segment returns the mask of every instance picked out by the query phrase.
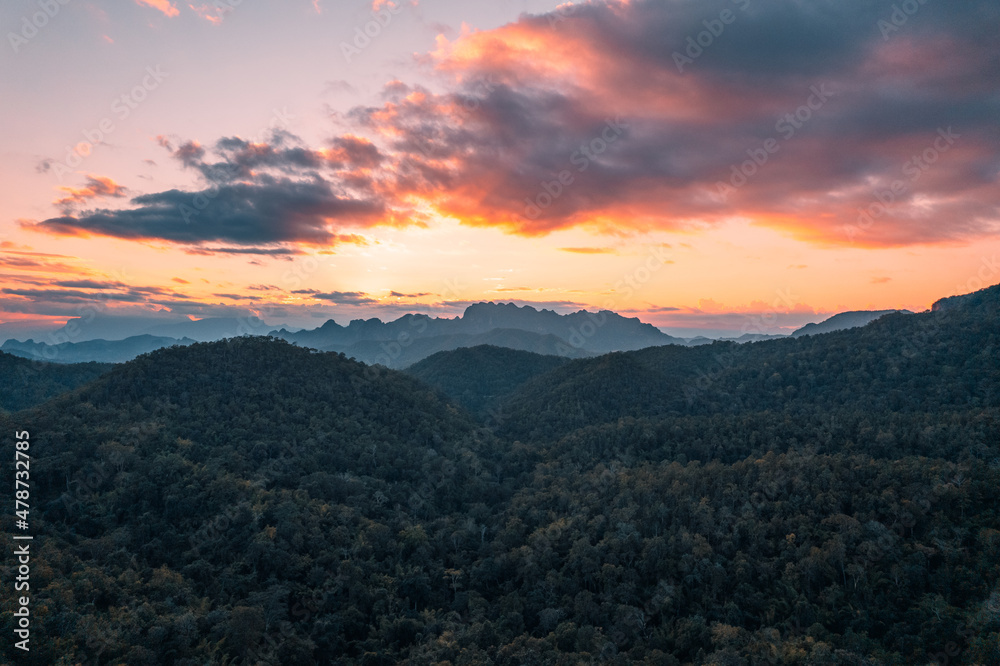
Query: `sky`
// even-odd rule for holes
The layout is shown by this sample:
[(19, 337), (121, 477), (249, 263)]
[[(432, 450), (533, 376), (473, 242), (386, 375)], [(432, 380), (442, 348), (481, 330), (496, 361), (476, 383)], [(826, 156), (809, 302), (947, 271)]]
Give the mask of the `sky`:
[(0, 339), (51, 330), (88, 313), (194, 319), (252, 314), (271, 322), (314, 329), (328, 319), (395, 318), (409, 311), (456, 317), (470, 302), (512, 302), (564, 312), (609, 308), (678, 334), (784, 333), (844, 310), (927, 309), (936, 299), (1000, 283), (1000, 3), (994, 1), (748, 0), (547, 2), (542, 0), (204, 0), (191, 3), (174, 0), (6, 0), (0, 7)]

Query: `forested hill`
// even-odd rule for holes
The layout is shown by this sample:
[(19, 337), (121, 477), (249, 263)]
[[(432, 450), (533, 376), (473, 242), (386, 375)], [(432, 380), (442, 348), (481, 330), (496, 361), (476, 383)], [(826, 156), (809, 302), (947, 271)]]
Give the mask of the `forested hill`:
[(483, 345), (437, 353), (408, 368), (406, 372), (433, 386), (440, 388), (449, 397), (473, 412), (485, 417), (490, 409), (530, 379), (564, 365), (569, 360), (563, 357), (539, 354), (489, 345)]
[(698, 348), (660, 347), (575, 361), (526, 383), (505, 405), (504, 431), (511, 437), (556, 438), (582, 427), (615, 422), (624, 417), (660, 417), (783, 411), (791, 414), (853, 412), (869, 415), (895, 413), (926, 414), (952, 410), (977, 410), (996, 415), (1000, 403), (1000, 287), (994, 287), (928, 313), (886, 315), (866, 327), (798, 338), (739, 345), (720, 342)]
[(111, 365), (95, 363), (87, 363), (68, 365), (29, 360), (0, 351), (0, 411), (16, 411), (37, 405), (56, 395), (72, 390), (89, 382), (110, 370)]
[[(459, 511), (466, 521), (468, 508), (476, 501), (501, 501), (499, 484), (481, 478), (474, 424), (425, 385), (401, 373), (367, 367), (336, 354), (319, 354), (273, 339), (241, 338), (156, 351), (121, 366), (79, 391), (4, 420), (3, 428), (31, 431), (33, 522), (39, 553), (32, 559), (35, 620), (31, 655), (17, 654), (17, 663), (54, 664), (100, 658), (101, 663), (222, 663), (246, 656), (278, 619), (289, 618), (291, 599), (305, 600), (307, 591), (369, 585), (374, 571), (344, 568), (353, 557), (385, 559), (387, 544), (403, 538), (412, 551), (436, 533), (435, 519)], [(308, 664), (312, 654), (339, 654), (344, 641), (368, 634), (369, 610), (351, 610), (338, 601), (339, 611), (285, 639), (281, 663)], [(399, 591), (416, 599), (438, 581), (418, 574)], [(11, 597), (4, 595), (3, 631), (12, 631)], [(11, 565), (10, 539), (4, 539), (6, 555), (0, 565), (5, 581)], [(14, 660), (12, 641), (4, 641), (4, 661)], [(2, 530), (11, 531), (13, 517), (5, 511)]]

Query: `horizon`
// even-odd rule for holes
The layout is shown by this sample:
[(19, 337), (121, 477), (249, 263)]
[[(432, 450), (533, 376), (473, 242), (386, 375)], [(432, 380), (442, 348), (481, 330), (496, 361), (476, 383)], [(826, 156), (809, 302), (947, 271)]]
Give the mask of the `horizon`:
[[(154, 329), (159, 326), (175, 326), (204, 321), (237, 322), (241, 330), (259, 330), (242, 335), (268, 335), (282, 331), (290, 333), (318, 330), (331, 322), (343, 328), (359, 323), (374, 322), (391, 324), (412, 316), (445, 321), (461, 321), (471, 307), (478, 306), (513, 306), (519, 309), (529, 309), (539, 313), (549, 312), (562, 316), (579, 313), (586, 314), (612, 313), (627, 319), (634, 319), (643, 324), (653, 325), (637, 316), (628, 316), (608, 310), (588, 309), (571, 310), (564, 308), (537, 308), (531, 303), (520, 303), (513, 301), (481, 301), (466, 305), (461, 313), (453, 316), (413, 311), (388, 319), (373, 317), (338, 321), (332, 318), (311, 327), (296, 326), (285, 322), (269, 322), (253, 315), (240, 317), (186, 317), (169, 315), (142, 318), (108, 313), (100, 313), (70, 319), (60, 327), (47, 330), (29, 330), (21, 332), (21, 337), (6, 337), (0, 324), (0, 346), (7, 342), (33, 342), (54, 345), (66, 342), (113, 341), (142, 336), (159, 335)], [(690, 328), (667, 328), (653, 326), (657, 330), (669, 336), (689, 340), (699, 338), (724, 341), (737, 339), (746, 335), (789, 336), (809, 324), (819, 324), (839, 315), (870, 312), (918, 312), (897, 308), (883, 311), (849, 311), (831, 314), (789, 329), (765, 329), (764, 322), (758, 322), (748, 330), (744, 329), (739, 331)], [(89, 324), (93, 322), (112, 323), (119, 320), (133, 322), (144, 320), (150, 330), (125, 334), (113, 339), (101, 336), (77, 332), (79, 324)], [(236, 334), (217, 338), (241, 337)]]
[(777, 0), (546, 2), (459, 3), (452, 0), (378, 0), (337, 5), (321, 0), (299, 0), (279, 6), (236, 2), (199, 6), (168, 0), (135, 0), (107, 8), (59, 2), (39, 20), (36, 0), (15, 0), (0, 8), (6, 43), (0, 50), (0, 83), (11, 101), (0, 113), (9, 134), (0, 164), (5, 217), (0, 222), (0, 338), (54, 331), (88, 311), (122, 316), (247, 317), (312, 329), (327, 320), (394, 319), (410, 311), (456, 317), (466, 304), (504, 299), (553, 311), (610, 310), (674, 334), (738, 337), (747, 322), (767, 322), (765, 333), (786, 333), (845, 311), (927, 310), (934, 301), (1000, 281), (1000, 152), (994, 18), (985, 8), (928, 3), (900, 19), (890, 3), (843, 2), (819, 18), (804, 5), (793, 11)]

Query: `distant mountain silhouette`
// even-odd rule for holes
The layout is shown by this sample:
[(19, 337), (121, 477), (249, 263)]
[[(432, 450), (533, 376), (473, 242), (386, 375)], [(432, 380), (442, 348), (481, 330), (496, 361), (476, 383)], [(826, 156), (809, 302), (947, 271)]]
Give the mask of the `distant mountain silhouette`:
[[(638, 349), (669, 344), (687, 344), (686, 340), (664, 334), (652, 325), (608, 311), (593, 313), (582, 310), (564, 316), (550, 310), (537, 310), (533, 307), (490, 302), (470, 305), (459, 319), (431, 318), (426, 315), (410, 314), (391, 322), (383, 322), (379, 319), (355, 320), (345, 327), (331, 320), (316, 330), (293, 333), (284, 330), (274, 331), (272, 335), (300, 345), (320, 349), (344, 350), (359, 342), (396, 342), (400, 344), (423, 338), (462, 335), (481, 335), (497, 329), (509, 329), (558, 338), (566, 343), (563, 349), (554, 353), (568, 357)], [(473, 344), (485, 344), (486, 340), (478, 340)]]
[(560, 356), (567, 358), (583, 358), (596, 355), (573, 347), (565, 341), (551, 334), (542, 334), (515, 329), (495, 329), (479, 334), (455, 334), (422, 338), (402, 343), (392, 341), (364, 340), (345, 347), (334, 345), (327, 347), (321, 351), (342, 352), (347, 356), (368, 364), (376, 364), (395, 369), (405, 368), (439, 352), (483, 345), (489, 345), (538, 354)]
[(250, 330), (249, 319), (231, 318), (208, 318), (197, 320), (174, 316), (139, 317), (99, 314), (95, 316), (71, 318), (65, 326), (53, 332), (43, 340), (50, 344), (60, 344), (66, 342), (84, 342), (92, 340), (119, 341), (141, 335), (148, 335), (178, 339), (187, 338), (197, 341), (210, 341), (250, 334), (261, 334), (283, 325), (262, 324)]
[(138, 335), (123, 340), (113, 341), (99, 339), (76, 343), (69, 342), (56, 345), (30, 340), (23, 342), (9, 340), (3, 344), (0, 350), (23, 358), (60, 363), (79, 363), (83, 362), (120, 363), (129, 361), (142, 354), (166, 347), (177, 345), (186, 346), (197, 341), (187, 338), (176, 339), (168, 337), (159, 337), (148, 335)]
[(819, 323), (810, 323), (792, 333), (792, 337), (820, 334), (865, 326), (874, 321), (886, 315), (895, 313), (914, 314), (908, 310), (885, 310), (881, 311), (853, 311), (841, 313)]

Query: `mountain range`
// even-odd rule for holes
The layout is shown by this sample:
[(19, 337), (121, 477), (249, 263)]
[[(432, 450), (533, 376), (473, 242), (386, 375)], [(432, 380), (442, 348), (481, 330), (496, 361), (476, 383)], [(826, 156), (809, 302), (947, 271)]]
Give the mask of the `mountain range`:
[[(636, 318), (627, 318), (610, 311), (591, 312), (581, 311), (564, 315), (548, 310), (512, 304), (482, 303), (469, 306), (460, 318), (434, 318), (420, 314), (409, 314), (388, 323), (379, 319), (355, 320), (344, 326), (330, 320), (314, 330), (303, 330), (257, 325), (251, 328), (245, 320), (226, 318), (173, 321), (151, 325), (149, 319), (105, 316), (86, 320), (73, 320), (49, 338), (50, 342), (7, 340), (0, 350), (23, 357), (62, 363), (89, 362), (124, 362), (159, 348), (217, 340), (252, 333), (270, 335), (313, 350), (341, 352), (362, 362), (403, 369), (438, 352), (486, 344), (568, 358), (582, 358), (617, 351), (630, 351), (662, 345), (698, 346), (714, 342), (706, 337), (676, 338)], [(810, 324), (792, 333), (793, 337), (862, 326), (892, 311), (841, 313), (819, 324)], [(787, 338), (783, 335), (745, 334), (731, 341), (742, 343)], [(147, 331), (137, 335), (123, 335), (136, 330)], [(100, 333), (103, 337), (86, 339)]]
[[(402, 372), (263, 336), (167, 347), (115, 365), (41, 363), (0, 353), (0, 430), (30, 433), (32, 576), (32, 653), (15, 657), (11, 640), (0, 645), (3, 663), (121, 663), (460, 664), (890, 664), (929, 663), (948, 637), (949, 664), (1000, 664), (1000, 518), (1000, 372), (1000, 286), (942, 302), (921, 314), (888, 314), (863, 327), (751, 344), (664, 345), (571, 359), (488, 345), (438, 352)], [(0, 607), (0, 626), (15, 629), (14, 605)], [(16, 533), (15, 515), (0, 513), (0, 530)], [(15, 577), (16, 559), (5, 558), (0, 575)]]

